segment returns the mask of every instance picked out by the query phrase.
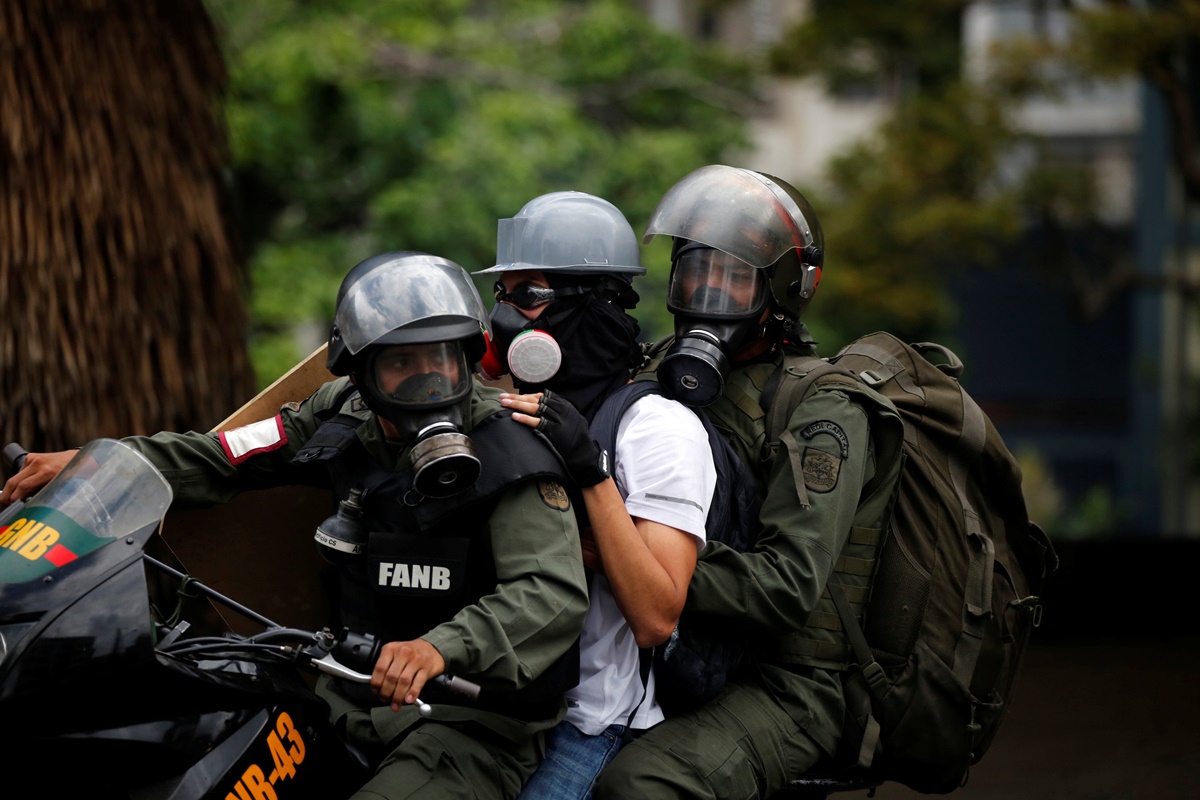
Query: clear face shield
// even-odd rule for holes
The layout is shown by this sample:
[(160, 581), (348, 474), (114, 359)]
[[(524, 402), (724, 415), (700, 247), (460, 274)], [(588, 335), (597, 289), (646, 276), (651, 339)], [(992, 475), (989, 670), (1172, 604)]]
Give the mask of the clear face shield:
[(668, 307), (675, 318), (675, 341), (664, 356), (658, 371), (659, 381), (668, 395), (689, 406), (704, 406), (713, 402), (723, 393), (724, 379), (731, 367), (730, 358), (761, 334), (763, 320), (770, 298), (767, 270), (757, 268), (734, 256), (698, 243), (677, 240), (668, 294)]
[(683, 178), (666, 193), (652, 214), (643, 237), (644, 243), (659, 234), (703, 244), (726, 253), (754, 267), (764, 268), (776, 263), (788, 250), (801, 249), (809, 245), (823, 246), (820, 229), (809, 224), (815, 214), (803, 196), (794, 196), (766, 175), (748, 170), (718, 165), (699, 168)]
[(363, 355), (356, 373), (362, 397), (373, 411), (396, 428), (406, 445), (410, 445), (416, 492), (428, 497), (447, 497), (468, 488), (478, 477), (481, 468), (469, 438), (463, 433), (464, 411), (473, 389), (465, 344), (488, 330), (487, 314), (469, 277), (460, 266), (436, 256), (422, 255), (406, 258), (402, 266), (382, 266), (366, 274), (348, 290), (337, 310), (335, 322), (348, 352), (355, 356)]
[(713, 164), (693, 171), (674, 185), (664, 196), (649, 219), (643, 241), (662, 234), (676, 240), (667, 307), (675, 315), (676, 339), (662, 361), (657, 375), (667, 394), (688, 405), (705, 406), (720, 397), (731, 359), (764, 333), (763, 317), (772, 298), (784, 311), (793, 310), (789, 292), (796, 279), (788, 272), (789, 253), (821, 247), (821, 233), (807, 200), (784, 183), (760, 172)]
[(730, 318), (737, 319), (758, 316), (766, 304), (768, 296), (767, 285), (760, 270), (742, 260), (721, 251), (698, 245), (690, 244), (679, 249), (674, 262), (668, 292), (668, 309), (699, 318)]
[[(349, 289), (336, 310), (335, 324), (349, 353), (355, 355), (391, 332), (402, 327), (409, 332), (406, 342), (436, 341), (446, 338), (437, 325), (442, 322), (473, 321), (484, 331), (488, 331), (488, 315), (470, 278), (460, 266), (436, 256), (421, 255), (406, 258), (402, 269), (397, 269), (384, 265), (366, 274)], [(429, 331), (422, 337), (421, 330)]]

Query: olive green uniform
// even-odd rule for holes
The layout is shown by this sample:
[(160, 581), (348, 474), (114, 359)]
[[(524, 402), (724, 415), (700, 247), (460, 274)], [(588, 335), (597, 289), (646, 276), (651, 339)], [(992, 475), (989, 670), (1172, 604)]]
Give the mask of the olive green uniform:
[[(449, 671), (489, 686), (523, 688), (568, 650), (580, 634), (588, 603), (576, 520), (561, 491), (545, 493), (545, 481), (529, 480), (510, 487), (503, 493), (490, 517), (486, 534), (492, 549), (497, 579), (495, 590), (420, 637), (436, 646)], [(331, 705), (334, 719), (360, 744), (392, 747), (376, 774), (360, 794), (364, 797), (516, 797), (542, 753), (541, 731), (553, 726), (561, 716), (525, 721), (463, 705), (439, 704), (430, 720), (420, 718), (414, 705), (393, 713), (389, 706), (366, 706), (341, 694), (331, 682), (322, 680), (322, 692)], [(240, 491), (297, 483), (325, 486), (324, 470), (293, 464), (292, 459), (335, 408), (348, 383), (343, 379), (326, 384), (301, 404), (287, 404), (280, 413), (286, 444), (232, 465), (216, 434), (168, 433), (125, 439), (158, 467), (175, 490), (175, 502), (182, 506), (203, 506), (226, 501)], [(370, 423), (359, 426), (357, 436), (376, 463), (395, 471), (409, 468), (409, 450), (387, 441), (372, 414), (356, 398), (341, 409)], [(476, 385), (468, 416), (468, 429), (501, 408), (494, 390)]]
[[(900, 462), (876, 465), (877, 444), (871, 421), (894, 413), (888, 402), (864, 387), (846, 385), (821, 386), (796, 407), (779, 442), (765, 442), (765, 418), (759, 402), (765, 385), (778, 366), (779, 358), (737, 367), (728, 378), (723, 396), (705, 410), (765, 488), (755, 551), (741, 554), (716, 541), (706, 544), (688, 590), (687, 609), (705, 624), (747, 636), (752, 656), (722, 693), (699, 709), (668, 719), (622, 750), (597, 783), (595, 798), (707, 797), (734, 800), (769, 796), (836, 752), (845, 711), (839, 674), (851, 658), (824, 587), (835, 569), (850, 595), (861, 603)], [(869, 501), (863, 501), (866, 486), (883, 486)], [(875, 482), (877, 467), (888, 472)], [(889, 437), (899, 430), (886, 423)]]

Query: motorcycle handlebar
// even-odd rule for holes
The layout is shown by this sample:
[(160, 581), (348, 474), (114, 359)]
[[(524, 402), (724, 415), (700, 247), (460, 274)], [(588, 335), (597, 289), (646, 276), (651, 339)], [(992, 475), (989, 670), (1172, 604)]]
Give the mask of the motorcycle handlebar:
[[(332, 654), (327, 654), (320, 659), (312, 658), (311, 665), (320, 671), (351, 682), (366, 684), (372, 679), (370, 674), (357, 672), (350, 669), (333, 658)], [(429, 683), (435, 684), (449, 692), (473, 700), (477, 700), (481, 691), (481, 686), (471, 681), (448, 673), (444, 673), (430, 679)]]
[[(199, 582), (191, 581), (190, 587), (265, 626), (266, 630), (248, 638), (256, 644), (272, 644), (301, 645), (297, 651), (306, 661), (306, 666), (348, 681), (365, 684), (370, 682), (370, 671), (378, 659), (381, 643), (373, 634), (358, 634), (344, 627), (337, 636), (327, 629), (317, 632), (281, 626)], [(442, 674), (429, 681), (451, 693), (476, 701), (482, 688), (472, 681), (449, 674)], [(188, 576), (144, 554), (144, 560), (161, 571), (179, 578)]]
[[(366, 684), (370, 682), (371, 674), (360, 670), (372, 669), (375, 663), (381, 643), (372, 634), (360, 634), (344, 629), (336, 637), (328, 630), (316, 633), (281, 627), (269, 630), (255, 637), (259, 641), (269, 641), (274, 639), (295, 641), (299, 637), (311, 637), (320, 656), (310, 650), (305, 651), (310, 658), (311, 666), (320, 671), (351, 682)], [(430, 682), (453, 694), (477, 701), (482, 688), (472, 681), (447, 673), (432, 678)]]

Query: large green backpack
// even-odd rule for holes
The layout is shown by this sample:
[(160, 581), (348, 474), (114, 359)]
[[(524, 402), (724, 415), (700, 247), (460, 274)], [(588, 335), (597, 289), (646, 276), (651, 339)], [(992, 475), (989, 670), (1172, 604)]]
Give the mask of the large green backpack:
[(890, 399), (903, 417), (905, 461), (891, 524), (879, 555), (864, 619), (856, 618), (835, 578), (828, 586), (858, 663), (844, 675), (848, 709), (842, 758), (884, 780), (896, 780), (924, 793), (946, 793), (963, 784), (969, 767), (985, 755), (1010, 704), (1018, 668), (1032, 628), (1040, 623), (1040, 595), (1046, 571), (1058, 563), (1047, 537), (1029, 520), (1021, 489), (1021, 471), (988, 418), (958, 383), (963, 363), (945, 347), (928, 343), (908, 345), (884, 332), (861, 337), (829, 360), (789, 355), (763, 393), (768, 442), (778, 439), (795, 407), (824, 380), (843, 380), (849, 374)]

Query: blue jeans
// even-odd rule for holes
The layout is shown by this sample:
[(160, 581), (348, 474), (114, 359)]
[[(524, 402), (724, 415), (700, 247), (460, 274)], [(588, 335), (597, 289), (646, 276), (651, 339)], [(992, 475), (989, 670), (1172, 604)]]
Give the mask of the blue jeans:
[(587, 800), (591, 797), (592, 787), (601, 770), (612, 760), (625, 742), (625, 726), (613, 724), (596, 736), (589, 736), (567, 721), (562, 721), (548, 734), (548, 746), (546, 756), (523, 789), (518, 800)]

